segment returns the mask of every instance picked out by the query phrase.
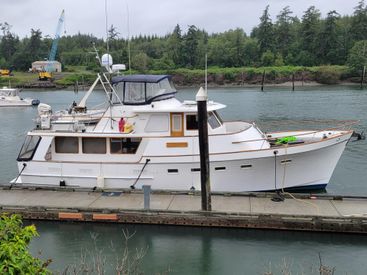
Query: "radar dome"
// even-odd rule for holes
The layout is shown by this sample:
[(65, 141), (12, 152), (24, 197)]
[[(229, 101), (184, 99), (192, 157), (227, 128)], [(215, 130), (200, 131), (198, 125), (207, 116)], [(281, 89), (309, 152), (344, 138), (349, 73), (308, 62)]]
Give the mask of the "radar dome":
[(102, 57), (101, 61), (103, 66), (107, 66), (110, 67), (113, 63), (112, 56), (109, 54), (104, 54)]

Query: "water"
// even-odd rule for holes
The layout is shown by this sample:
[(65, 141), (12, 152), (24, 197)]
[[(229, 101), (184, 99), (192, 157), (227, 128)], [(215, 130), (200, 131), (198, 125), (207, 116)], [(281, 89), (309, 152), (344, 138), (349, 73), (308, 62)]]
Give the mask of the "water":
[(147, 274), (162, 274), (169, 269), (172, 274), (262, 274), (269, 270), (269, 264), (274, 274), (281, 274), (282, 262), (286, 262), (293, 274), (318, 274), (317, 269), (319, 265), (319, 252), (324, 265), (336, 268), (336, 274), (366, 274), (367, 240), (366, 236), (352, 235), (310, 233), (279, 231), (224, 229), (213, 229), (167, 226), (95, 224), (36, 222), (41, 237), (32, 242), (32, 253), (42, 252), (42, 257), (55, 259), (52, 265), (52, 270), (63, 271), (66, 263), (71, 265), (80, 262), (81, 254), (96, 255), (101, 251), (105, 258), (107, 274), (113, 274), (117, 255), (121, 255), (124, 247), (123, 229), (135, 234), (128, 242), (132, 257), (135, 253), (135, 249), (144, 249), (146, 253), (140, 265), (141, 270)]
[[(116, 256), (123, 247), (122, 228), (136, 233), (129, 243), (131, 249), (147, 249), (140, 268), (147, 274), (163, 273), (169, 269), (174, 274), (261, 274), (269, 270), (269, 263), (274, 274), (280, 274), (283, 260), (289, 265), (294, 274), (317, 274), (318, 260), (318, 252), (322, 255), (323, 263), (336, 268), (336, 274), (366, 274), (367, 240), (365, 236), (353, 235), (266, 231), (257, 230), (212, 229), (152, 226), (135, 226), (104, 224), (89, 224), (46, 222), (36, 222), (40, 237), (32, 241), (31, 250), (34, 255), (41, 249), (43, 258), (53, 258), (52, 269), (61, 271), (66, 265), (79, 262), (81, 253), (94, 254), (95, 249), (105, 255), (108, 274), (112, 272)], [(367, 91), (360, 91), (357, 87), (332, 86), (328, 87), (310, 87), (291, 93), (288, 88), (274, 88), (263, 93), (255, 88), (223, 88), (210, 90), (209, 99), (225, 103), (228, 107), (220, 112), (225, 120), (240, 120), (255, 121), (266, 131), (279, 129), (327, 126), (331, 122), (335, 123), (341, 120), (361, 120), (354, 128), (359, 131), (367, 130)], [(0, 108), (1, 128), (0, 182), (7, 182), (17, 175), (15, 160), (24, 139), (26, 132), (34, 126), (32, 119), (36, 116), (36, 108)], [(366, 179), (367, 157), (367, 141), (362, 141), (349, 144), (337, 166), (330, 183), (327, 188), (327, 193), (349, 195), (367, 195)], [(77, 101), (84, 95), (83, 91), (76, 94), (72, 91), (25, 91), (22, 95), (40, 99), (43, 102), (49, 104), (56, 110), (67, 108), (73, 100)], [(182, 99), (193, 100), (197, 90), (185, 89), (179, 92), (178, 97)], [(90, 100), (93, 106), (104, 98), (103, 92), (97, 92)]]

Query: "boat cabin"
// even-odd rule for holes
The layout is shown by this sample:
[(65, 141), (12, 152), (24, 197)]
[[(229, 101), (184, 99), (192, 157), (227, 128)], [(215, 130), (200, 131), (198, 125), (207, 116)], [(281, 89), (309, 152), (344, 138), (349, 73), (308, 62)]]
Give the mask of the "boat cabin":
[(0, 96), (7, 97), (12, 97), (19, 96), (19, 89), (18, 89), (3, 87), (4, 88), (0, 89)]
[(125, 75), (112, 78), (112, 84), (114, 85), (116, 93), (113, 97), (112, 103), (117, 104), (122, 103), (125, 105), (142, 105), (151, 104), (152, 102), (172, 98), (177, 92), (171, 80), (171, 76), (167, 75)]

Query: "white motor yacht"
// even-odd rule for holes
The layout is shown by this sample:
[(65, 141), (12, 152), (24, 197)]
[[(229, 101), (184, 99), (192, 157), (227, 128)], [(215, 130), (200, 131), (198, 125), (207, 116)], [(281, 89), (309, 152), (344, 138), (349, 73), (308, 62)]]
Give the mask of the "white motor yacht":
[(39, 104), (40, 102), (39, 100), (35, 99), (28, 98), (24, 98), (20, 97), (20, 90), (18, 89), (4, 87), (0, 89), (0, 107), (9, 107), (30, 106), (34, 106)]
[[(51, 109), (41, 111), (37, 127), (29, 132), (17, 158), (19, 174), (12, 184), (43, 187), (58, 186), (76, 188), (123, 189), (140, 188), (144, 185), (150, 185), (153, 190), (174, 190), (179, 191), (200, 190), (200, 159), (196, 101), (180, 101), (175, 98), (176, 91), (169, 75), (127, 75), (112, 78), (110, 90), (106, 88), (108, 107), (91, 123), (75, 116), (71, 119), (60, 118), (61, 123), (55, 123)], [(208, 116), (209, 154), (212, 192), (235, 192), (325, 188), (348, 141), (352, 134), (352, 130), (288, 131), (264, 133), (253, 123), (242, 121), (223, 121), (218, 112), (227, 106), (208, 100), (207, 105)], [(85, 98), (76, 107), (84, 107)], [(97, 75), (101, 79), (108, 80), (103, 76)]]

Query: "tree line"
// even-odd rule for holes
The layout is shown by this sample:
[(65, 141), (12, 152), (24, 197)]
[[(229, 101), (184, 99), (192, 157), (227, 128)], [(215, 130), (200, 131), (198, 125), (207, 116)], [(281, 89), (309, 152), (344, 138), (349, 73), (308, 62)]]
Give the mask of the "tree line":
[[(367, 8), (365, 0), (361, 0), (355, 8), (352, 15), (341, 16), (337, 11), (333, 10), (327, 13), (326, 17), (322, 18), (320, 11), (314, 6), (309, 7), (303, 14), (301, 18), (294, 16), (288, 5), (276, 16), (276, 20), (272, 20), (268, 5), (263, 11), (258, 25), (248, 34), (240, 28), (219, 33), (209, 33), (192, 25), (188, 26), (188, 30), (184, 33), (179, 25), (174, 26), (173, 32), (163, 36), (151, 35), (143, 35), (135, 36), (128, 40), (121, 37), (116, 27), (111, 25), (108, 32), (109, 49), (115, 63), (129, 64), (128, 48), (130, 48), (131, 62), (131, 67), (137, 71), (154, 70), (167, 70), (181, 68), (195, 69), (204, 67), (205, 53), (208, 57), (208, 65), (212, 67), (241, 67), (278, 66), (290, 65), (295, 66), (349, 65), (354, 71), (360, 70), (366, 64), (367, 58), (366, 46), (367, 40)], [(31, 29), (30, 36), (20, 39), (18, 35), (11, 31), (12, 26), (6, 22), (0, 24), (0, 67), (10, 67), (16, 70), (28, 70), (33, 61), (46, 59), (52, 43), (52, 38), (42, 36), (41, 30)], [(57, 58), (64, 66), (85, 66), (89, 69), (96, 69), (97, 65), (92, 50), (92, 42), (104, 53), (106, 48), (106, 41), (89, 34), (79, 34), (60, 37)]]

